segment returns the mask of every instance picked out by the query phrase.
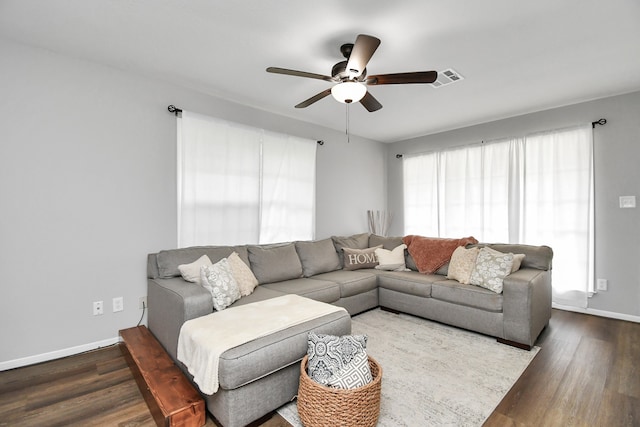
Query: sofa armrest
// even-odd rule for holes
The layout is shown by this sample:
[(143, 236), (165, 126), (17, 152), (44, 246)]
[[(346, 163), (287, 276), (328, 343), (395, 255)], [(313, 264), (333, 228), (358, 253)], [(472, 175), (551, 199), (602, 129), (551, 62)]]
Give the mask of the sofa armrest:
[(148, 325), (149, 329), (173, 359), (177, 361), (177, 343), (180, 330), (184, 322), (213, 312), (213, 302), (210, 293), (204, 288), (198, 285), (184, 281), (181, 277), (166, 279), (148, 279), (147, 299), (148, 303)]
[(546, 271), (530, 268), (523, 268), (504, 278), (503, 295), (504, 339), (529, 346), (533, 345), (541, 331), (548, 323), (551, 316), (551, 270)]

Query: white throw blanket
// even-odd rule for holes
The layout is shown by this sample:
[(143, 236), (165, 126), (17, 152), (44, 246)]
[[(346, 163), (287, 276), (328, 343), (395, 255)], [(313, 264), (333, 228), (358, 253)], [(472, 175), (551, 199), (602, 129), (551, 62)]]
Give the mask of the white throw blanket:
[(328, 314), (347, 310), (343, 308), (316, 301), (296, 295), (286, 295), (280, 297), (231, 308), (187, 321), (183, 325), (179, 334), (177, 354), (178, 359), (186, 366), (203, 393), (211, 395), (217, 391), (219, 386), (218, 375), (219, 357), (227, 350), (259, 338)]

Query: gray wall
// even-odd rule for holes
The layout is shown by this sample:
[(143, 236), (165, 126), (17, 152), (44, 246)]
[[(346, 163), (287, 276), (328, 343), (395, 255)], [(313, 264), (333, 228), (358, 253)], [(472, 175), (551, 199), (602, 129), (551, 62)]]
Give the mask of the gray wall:
[[(384, 144), (353, 137), (348, 145), (343, 133), (286, 118), (101, 65), (70, 58), (0, 39), (0, 93), (2, 97), (0, 160), (0, 289), (0, 368), (64, 355), (113, 341), (120, 329), (135, 326), (142, 313), (138, 306), (139, 297), (146, 295), (146, 253), (176, 247), (176, 194), (175, 119), (166, 109), (169, 103), (182, 108), (267, 129), (325, 141), (325, 145), (318, 147), (316, 238), (367, 231), (366, 210), (386, 208)], [(124, 296), (124, 312), (112, 313), (111, 298)], [(92, 301), (104, 300), (105, 315), (92, 316)]]
[(603, 117), (609, 121), (605, 126), (596, 126), (594, 130), (595, 160), (595, 243), (596, 277), (609, 279), (609, 291), (599, 293), (589, 300), (589, 308), (606, 312), (634, 316), (640, 316), (640, 206), (635, 209), (619, 209), (619, 196), (634, 195), (640, 204), (640, 92), (627, 94), (530, 114), (391, 144), (387, 148), (388, 178), (388, 202), (393, 208), (395, 219), (390, 234), (403, 235), (402, 161), (395, 158), (395, 154), (423, 152), (505, 137), (521, 135), (538, 131), (566, 127), (593, 121)]

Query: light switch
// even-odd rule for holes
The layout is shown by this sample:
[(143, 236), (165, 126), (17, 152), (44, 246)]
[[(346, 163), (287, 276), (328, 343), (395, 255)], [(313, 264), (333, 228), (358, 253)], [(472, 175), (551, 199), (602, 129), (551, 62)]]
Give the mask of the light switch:
[(636, 206), (636, 197), (634, 196), (620, 196), (619, 198), (619, 202), (620, 208), (635, 208)]

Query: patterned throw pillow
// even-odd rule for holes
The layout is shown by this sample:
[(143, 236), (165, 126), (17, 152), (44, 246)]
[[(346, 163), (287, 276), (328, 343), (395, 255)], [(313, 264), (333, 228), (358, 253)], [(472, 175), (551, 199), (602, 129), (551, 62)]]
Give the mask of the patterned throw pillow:
[(380, 245), (372, 248), (362, 249), (356, 249), (344, 247), (343, 249), (344, 263), (344, 269), (349, 270), (353, 270), (367, 268), (373, 268), (378, 265), (378, 260), (375, 251), (383, 247)]
[(220, 311), (226, 308), (241, 297), (237, 283), (233, 276), (227, 259), (224, 258), (211, 266), (201, 266), (201, 284), (211, 293), (215, 310)]
[(391, 271), (408, 271), (405, 264), (405, 250), (407, 246), (404, 244), (400, 244), (392, 250), (381, 248), (375, 249), (375, 253), (378, 259), (379, 265), (375, 266), (375, 269)]
[(471, 275), (470, 284), (480, 286), (486, 288), (494, 292), (499, 293), (503, 292), (503, 281), (506, 276), (511, 273), (514, 257), (512, 253), (503, 253), (484, 247), (479, 252), (474, 269)]
[(447, 278), (450, 279), (456, 280), (460, 283), (465, 284), (470, 284), (470, 279), (475, 266), (480, 249), (476, 247), (467, 249), (460, 245), (454, 252), (451, 258), (449, 265)]
[(240, 296), (247, 296), (251, 294), (258, 285), (258, 281), (257, 279), (249, 267), (240, 257), (237, 252), (233, 252), (227, 259), (233, 276), (236, 281), (240, 291)]
[(326, 385), (331, 377), (342, 369), (352, 361), (359, 354), (364, 353), (366, 358), (366, 349), (367, 335), (348, 335), (340, 337), (331, 335), (317, 334), (310, 332), (308, 335), (308, 362), (307, 371), (310, 378), (319, 383)]
[(373, 381), (368, 358), (366, 352), (357, 353), (352, 361), (343, 368), (330, 377), (326, 385), (332, 387), (344, 389), (351, 389), (361, 387)]

